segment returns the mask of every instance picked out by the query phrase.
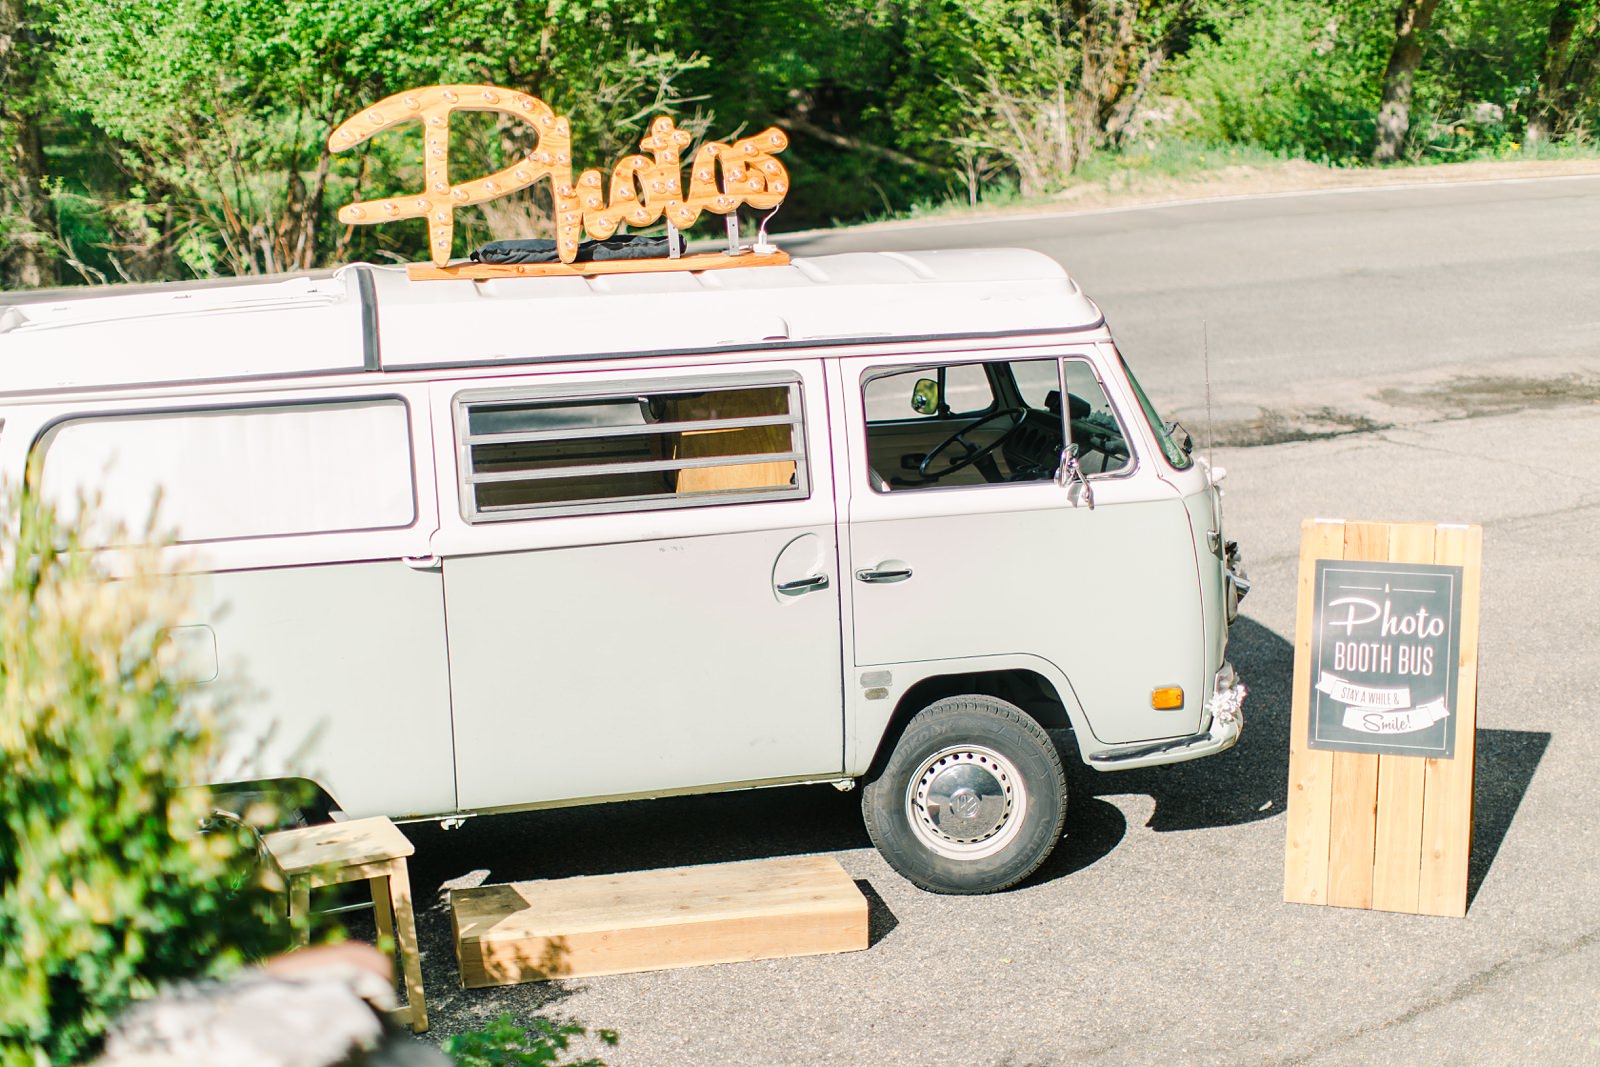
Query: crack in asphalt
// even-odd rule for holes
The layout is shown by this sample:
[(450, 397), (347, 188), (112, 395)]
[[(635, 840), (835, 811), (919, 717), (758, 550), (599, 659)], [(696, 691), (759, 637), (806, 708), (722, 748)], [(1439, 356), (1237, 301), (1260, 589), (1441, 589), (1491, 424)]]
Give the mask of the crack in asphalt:
[(1227, 421), (1208, 429), (1209, 448), (1250, 448), (1289, 443), (1321, 441), (1370, 433), (1391, 428), (1393, 424), (1379, 422), (1366, 416), (1340, 411), (1329, 406), (1283, 411), (1263, 408), (1255, 419)]
[[(1590, 511), (1600, 510), (1600, 500), (1586, 500), (1569, 505), (1538, 512), (1526, 512), (1497, 519), (1482, 520), (1478, 523), (1486, 532), (1499, 531), (1537, 525), (1544, 520), (1575, 515)], [(1259, 566), (1265, 570), (1269, 565), (1295, 563), (1299, 560), (1298, 545), (1294, 551), (1274, 554), (1252, 553), (1246, 562), (1252, 566)]]
[(1403, 1026), (1428, 1014), (1488, 990), (1496, 982), (1506, 976), (1559, 959), (1600, 943), (1600, 927), (1564, 943), (1544, 946), (1538, 949), (1502, 960), (1465, 978), (1448, 991), (1418, 1004), (1389, 1020), (1359, 1029), (1299, 1054), (1262, 1063), (1275, 1067), (1299, 1064), (1345, 1047), (1365, 1037)]
[(1455, 409), (1445, 418), (1466, 419), (1518, 413), (1531, 409), (1545, 410), (1575, 405), (1600, 403), (1600, 381), (1579, 372), (1549, 376), (1521, 375), (1459, 375), (1443, 382), (1419, 386), (1387, 388), (1377, 393), (1373, 399), (1390, 406)]
[(1600, 500), (1583, 502), (1542, 512), (1531, 512), (1492, 521), (1484, 526), (1498, 530), (1522, 528), (1536, 525), (1546, 519), (1574, 516), (1600, 508)]
[[(1475, 461), (1481, 460), (1481, 453), (1466, 451), (1422, 441), (1409, 441), (1397, 439), (1390, 433), (1404, 433), (1455, 420), (1443, 419), (1428, 423), (1420, 423), (1407, 426), (1392, 426), (1373, 433), (1376, 439), (1395, 446)], [(1540, 472), (1541, 476), (1565, 479), (1580, 485), (1600, 488), (1600, 476), (1585, 477), (1578, 473), (1545, 470)]]
[[(1506, 379), (1524, 387), (1521, 393), (1499, 405), (1476, 406), (1415, 421), (1388, 421), (1327, 406), (1304, 409), (1278, 410), (1262, 407), (1257, 418), (1224, 422), (1208, 430), (1207, 449), (1249, 449), (1285, 444), (1368, 437), (1403, 445), (1385, 434), (1390, 431), (1405, 432), (1453, 423), (1518, 415), (1531, 411), (1550, 411), (1600, 405), (1600, 386), (1577, 378), (1552, 379)], [(1373, 398), (1393, 409), (1399, 391), (1390, 389)], [(1461, 379), (1462, 385), (1503, 384), (1500, 379)], [(1535, 391), (1529, 383), (1550, 387), (1561, 384), (1564, 390)]]

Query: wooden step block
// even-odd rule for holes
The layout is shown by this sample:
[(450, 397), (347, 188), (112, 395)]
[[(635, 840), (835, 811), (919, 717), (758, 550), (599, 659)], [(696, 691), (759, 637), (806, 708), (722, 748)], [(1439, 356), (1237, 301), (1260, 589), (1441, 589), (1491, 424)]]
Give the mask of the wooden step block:
[(831, 857), (803, 856), (452, 890), (450, 898), (457, 959), (463, 986), (473, 988), (556, 978), (579, 977), (865, 949), (868, 945), (867, 901), (845, 871)]

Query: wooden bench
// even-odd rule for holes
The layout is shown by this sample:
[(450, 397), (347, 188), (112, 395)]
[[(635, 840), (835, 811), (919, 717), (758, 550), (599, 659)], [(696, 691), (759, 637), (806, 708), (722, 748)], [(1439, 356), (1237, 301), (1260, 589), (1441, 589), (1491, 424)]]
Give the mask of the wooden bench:
[(450, 900), (456, 954), (463, 986), (472, 988), (558, 978), (592, 976), (708, 964), (859, 950), (868, 947), (867, 900), (836, 860), (829, 857), (804, 856), (490, 886), (452, 891)]
[(290, 880), (290, 915), (308, 915), (310, 890), (314, 888), (363, 880), (369, 881), (379, 938), (393, 943), (397, 969), (403, 972), (408, 1003), (393, 1014), (419, 1034), (428, 1026), (406, 858), (414, 853), (414, 847), (389, 818), (381, 816), (275, 832), (265, 836), (264, 843)]

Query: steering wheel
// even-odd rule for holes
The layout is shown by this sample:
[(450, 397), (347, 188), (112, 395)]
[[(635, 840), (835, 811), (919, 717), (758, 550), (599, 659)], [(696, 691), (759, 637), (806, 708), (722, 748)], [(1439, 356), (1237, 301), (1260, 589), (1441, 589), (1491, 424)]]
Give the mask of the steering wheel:
[(1088, 418), (1071, 420), (1072, 438), (1082, 442), (1088, 449), (1099, 453), (1103, 456), (1102, 469), (1109, 465), (1111, 460), (1126, 461), (1129, 457), (1129, 450), (1126, 440), (1116, 428)]
[[(971, 465), (988, 456), (1013, 436), (1023, 424), (1026, 413), (1024, 408), (1014, 407), (1000, 410), (981, 417), (954, 432), (939, 443), (924, 456), (917, 468), (918, 475), (928, 480), (937, 480)], [(1011, 424), (991, 444), (977, 448), (965, 439), (966, 435), (990, 423), (1007, 418), (1012, 419)], [(936, 457), (958, 443), (966, 450), (966, 454), (943, 468), (933, 472), (929, 469)]]

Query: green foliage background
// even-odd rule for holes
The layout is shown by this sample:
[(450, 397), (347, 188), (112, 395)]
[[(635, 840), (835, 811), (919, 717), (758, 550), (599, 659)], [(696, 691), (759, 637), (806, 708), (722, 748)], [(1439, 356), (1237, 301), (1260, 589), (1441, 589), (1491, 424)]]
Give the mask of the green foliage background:
[[(1213, 2), (1202, 10), (1191, 46), (1169, 69), (1168, 87), (1195, 108), (1186, 132), (1214, 142), (1255, 145), (1293, 156), (1354, 165), (1369, 155), (1383, 71), (1394, 33), (1395, 0), (1262, 0), (1256, 3)], [(1411, 152), (1419, 161), (1442, 161), (1521, 149), (1531, 104), (1536, 93), (1557, 0), (1442, 0), (1427, 35), (1411, 118)], [(1591, 63), (1581, 103), (1562, 133), (1574, 142), (1592, 141), (1600, 111)], [(1592, 33), (1600, 29), (1594, 4), (1567, 2)]]
[(1325, 3), (1263, 3), (1240, 10), (1236, 5), (1213, 5), (1206, 30), (1175, 65), (1171, 79), (1196, 111), (1187, 128), (1196, 136), (1219, 143), (1249, 144), (1286, 154), (1345, 162), (1363, 158), (1370, 149), (1375, 106), (1390, 41), (1393, 3), (1364, 0)]
[[(418, 138), (397, 131), (335, 158), (323, 146), (330, 128), (365, 104), (408, 86), (451, 81), (484, 81), (533, 93), (573, 119), (576, 165), (607, 168), (633, 145), (651, 115), (668, 112), (697, 134), (722, 138), (777, 123), (792, 134), (786, 160), (796, 180), (778, 228), (860, 219), (936, 201), (1050, 194), (1131, 151), (1237, 146), (1345, 166), (1367, 160), (1400, 0), (755, 0), (731, 5), (686, 0), (0, 0), (0, 283), (16, 285), (152, 279), (304, 269), (357, 259), (418, 259), (422, 223), (344, 229), (332, 216), (343, 202), (415, 188), (420, 177)], [(1423, 39), (1406, 152), (1413, 161), (1454, 160), (1590, 142), (1600, 116), (1600, 0), (1442, 0)], [(463, 179), (528, 148), (521, 135), (486, 117), (457, 120), (451, 154)], [(465, 216), (457, 253), (486, 238), (541, 233), (543, 198), (536, 194)]]
[(185, 682), (162, 645), (163, 626), (176, 614), (169, 589), (146, 566), (112, 582), (76, 549), (76, 535), (30, 494), (1, 519), (21, 535), (8, 537), (0, 570), (0, 1066), (81, 1063), (120, 1008), (169, 979), (223, 974), (287, 944), (289, 935), (266, 889), (252, 880), (256, 869), (250, 845), (226, 833), (195, 833), (207, 809), (205, 793), (183, 787), (206, 779), (214, 744), (213, 725), (190, 710)]

